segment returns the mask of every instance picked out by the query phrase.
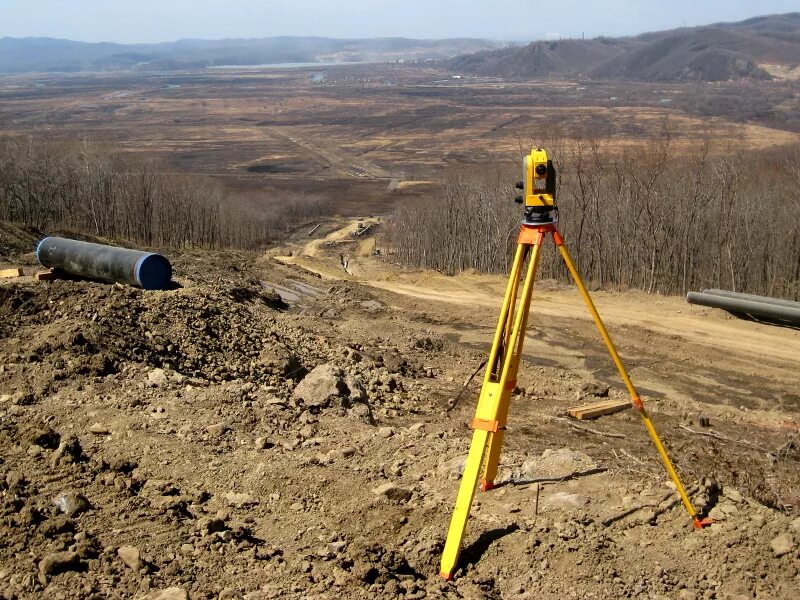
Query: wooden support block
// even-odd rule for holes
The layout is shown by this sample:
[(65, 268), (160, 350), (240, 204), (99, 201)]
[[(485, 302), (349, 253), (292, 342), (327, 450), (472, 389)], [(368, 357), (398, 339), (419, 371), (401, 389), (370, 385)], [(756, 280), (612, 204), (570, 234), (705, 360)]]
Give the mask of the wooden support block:
[(568, 409), (567, 412), (570, 416), (580, 420), (591, 419), (610, 414), (616, 413), (631, 407), (630, 401), (626, 400), (606, 400), (604, 401), (588, 404)]
[(19, 277), (23, 275), (23, 269), (19, 268), (12, 268), (8, 269), (0, 270), (0, 278), (14, 278)]
[(40, 271), (36, 273), (36, 279), (40, 281), (51, 281), (55, 280), (59, 278), (58, 274), (53, 270), (48, 270), (44, 271)]

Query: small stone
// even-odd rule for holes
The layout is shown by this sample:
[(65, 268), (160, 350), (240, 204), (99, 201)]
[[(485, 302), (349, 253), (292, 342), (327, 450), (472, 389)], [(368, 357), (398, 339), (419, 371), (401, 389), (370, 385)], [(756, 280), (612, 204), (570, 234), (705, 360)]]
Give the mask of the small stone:
[(723, 490), (723, 496), (732, 502), (736, 503), (740, 503), (744, 502), (744, 497), (737, 489), (730, 486), (725, 486)]
[(125, 546), (121, 546), (117, 551), (118, 556), (120, 557), (124, 564), (134, 571), (139, 571), (142, 567), (142, 562), (139, 549), (134, 546), (127, 545)]
[(189, 600), (189, 595), (187, 591), (179, 587), (172, 587), (153, 592), (140, 598), (140, 600)]
[(148, 374), (148, 381), (151, 385), (156, 386), (162, 386), (168, 384), (168, 379), (164, 369), (158, 368), (153, 368)]
[(111, 433), (109, 428), (99, 423), (95, 423), (89, 428), (89, 432), (96, 435), (107, 435)]
[(793, 551), (795, 543), (790, 533), (785, 533), (776, 537), (770, 542), (770, 546), (772, 549), (775, 556), (780, 557)]
[(39, 564), (39, 570), (44, 576), (53, 575), (64, 572), (77, 570), (81, 568), (81, 563), (79, 555), (74, 552), (57, 552), (47, 555)]
[(31, 444), (28, 448), (26, 452), (27, 452), (28, 456), (35, 457), (40, 456), (45, 450), (40, 446), (35, 444)]
[(232, 491), (225, 494), (225, 500), (229, 505), (237, 508), (241, 508), (247, 506), (259, 504), (259, 501), (253, 498), (250, 494), (244, 493), (237, 493)]
[(388, 438), (394, 435), (394, 429), (390, 427), (380, 427), (377, 432), (378, 437)]
[(76, 492), (67, 492), (58, 496), (54, 501), (54, 503), (62, 513), (71, 518), (76, 516), (91, 509), (91, 504), (85, 496)]
[(223, 423), (218, 423), (216, 424), (210, 425), (206, 427), (206, 431), (210, 434), (214, 436), (220, 436), (226, 432), (228, 428), (227, 424)]
[(342, 448), (338, 448), (330, 450), (327, 455), (329, 459), (343, 458), (342, 459), (350, 458), (356, 454), (357, 452), (356, 448), (352, 447), (346, 447)]
[(719, 521), (723, 521), (727, 519), (727, 515), (725, 511), (724, 512), (718, 504), (710, 510), (708, 514), (709, 518), (716, 522)]
[(399, 502), (407, 502), (412, 496), (412, 492), (391, 482), (388, 482), (373, 489), (372, 492), (377, 496), (384, 496), (392, 501)]
[(258, 437), (254, 442), (254, 447), (259, 450), (263, 450), (267, 449), (272, 448), (275, 444), (271, 442), (265, 437)]
[(417, 432), (421, 430), (425, 425), (425, 423), (423, 422), (417, 422), (409, 427), (409, 431), (413, 432)]

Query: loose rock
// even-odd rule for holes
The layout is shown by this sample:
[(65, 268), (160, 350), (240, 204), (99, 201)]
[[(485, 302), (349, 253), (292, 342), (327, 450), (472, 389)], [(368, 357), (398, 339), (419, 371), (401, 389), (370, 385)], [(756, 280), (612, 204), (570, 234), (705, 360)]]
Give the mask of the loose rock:
[(140, 597), (139, 600), (189, 600), (189, 595), (187, 591), (179, 587), (170, 587), (163, 590), (153, 592), (145, 596)]
[(124, 564), (134, 571), (138, 571), (142, 566), (142, 562), (139, 549), (134, 546), (127, 545), (120, 547), (117, 551), (117, 555), (120, 557)]
[(63, 514), (70, 518), (78, 515), (91, 509), (91, 504), (85, 496), (76, 492), (67, 492), (58, 496), (53, 502)]
[(79, 555), (74, 552), (56, 552), (46, 556), (39, 564), (40, 573), (47, 576), (54, 575), (64, 572), (78, 570), (82, 567)]
[(293, 393), (293, 397), (297, 400), (302, 400), (305, 406), (312, 407), (326, 407), (332, 399), (342, 396), (349, 396), (350, 392), (338, 369), (330, 364), (324, 364), (315, 368), (298, 384)]
[(391, 482), (388, 482), (377, 487), (372, 490), (373, 493), (378, 496), (384, 496), (392, 501), (399, 502), (407, 502), (412, 496), (412, 492)]
[(792, 537), (790, 533), (784, 533), (771, 540), (770, 546), (775, 556), (780, 557), (793, 551), (795, 545)]

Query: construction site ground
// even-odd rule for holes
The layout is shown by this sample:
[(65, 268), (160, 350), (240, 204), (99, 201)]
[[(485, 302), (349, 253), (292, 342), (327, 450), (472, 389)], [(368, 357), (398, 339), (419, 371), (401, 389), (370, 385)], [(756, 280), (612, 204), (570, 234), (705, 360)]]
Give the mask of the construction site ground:
[(351, 235), (357, 222), (330, 219), (308, 237), (311, 225), (266, 254), (226, 251), (169, 251), (177, 285), (170, 291), (147, 292), (119, 285), (75, 280), (35, 281), (34, 235), (3, 227), (0, 268), (23, 267), (26, 276), (0, 280), (0, 598), (409, 598), (558, 598), (727, 599), (800, 597), (800, 370), (800, 332), (687, 305), (682, 298), (600, 290), (592, 294), (696, 506), (715, 521), (704, 530), (694, 530), (635, 411), (628, 410), (587, 422), (565, 418), (568, 407), (627, 394), (574, 287), (554, 281), (538, 281), (496, 489), (476, 495), (459, 567), (452, 582), (439, 578), (439, 560), (471, 434), (470, 426), (482, 373), (463, 386), (486, 357), (506, 281), (505, 277), (470, 273), (452, 276), (397, 267), (384, 255), (380, 222), (360, 238)]

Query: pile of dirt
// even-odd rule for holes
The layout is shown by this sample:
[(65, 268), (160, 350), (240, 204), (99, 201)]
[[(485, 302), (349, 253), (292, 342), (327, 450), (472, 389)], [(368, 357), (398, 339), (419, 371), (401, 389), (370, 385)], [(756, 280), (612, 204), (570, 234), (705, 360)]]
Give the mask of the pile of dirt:
[[(556, 405), (573, 396), (582, 383), (557, 366), (536, 367), (537, 386), (514, 395), (523, 425), (510, 432), (499, 475), (507, 484), (477, 499), (457, 576), (449, 583), (438, 577), (441, 550), (469, 440), (468, 422), (475, 403), (465, 400), (451, 412), (446, 409), (483, 353), (454, 344), (432, 329), (452, 316), (402, 305), (401, 299), (347, 281), (328, 286), (306, 277), (315, 291), (288, 306), (261, 282), (304, 278), (300, 271), (264, 263), (256, 269), (242, 264), (256, 257), (196, 253), (177, 259), (179, 288), (157, 293), (92, 282), (11, 280), (0, 284), (0, 598), (16, 598), (327, 598), (790, 598), (800, 580), (797, 563), (800, 522), (787, 511), (775, 511), (727, 482), (689, 481), (694, 500), (718, 520), (711, 528), (695, 533), (654, 457), (640, 454), (644, 433), (632, 417), (614, 416), (622, 438), (596, 437), (553, 420)], [(630, 462), (622, 451), (645, 457)]]

